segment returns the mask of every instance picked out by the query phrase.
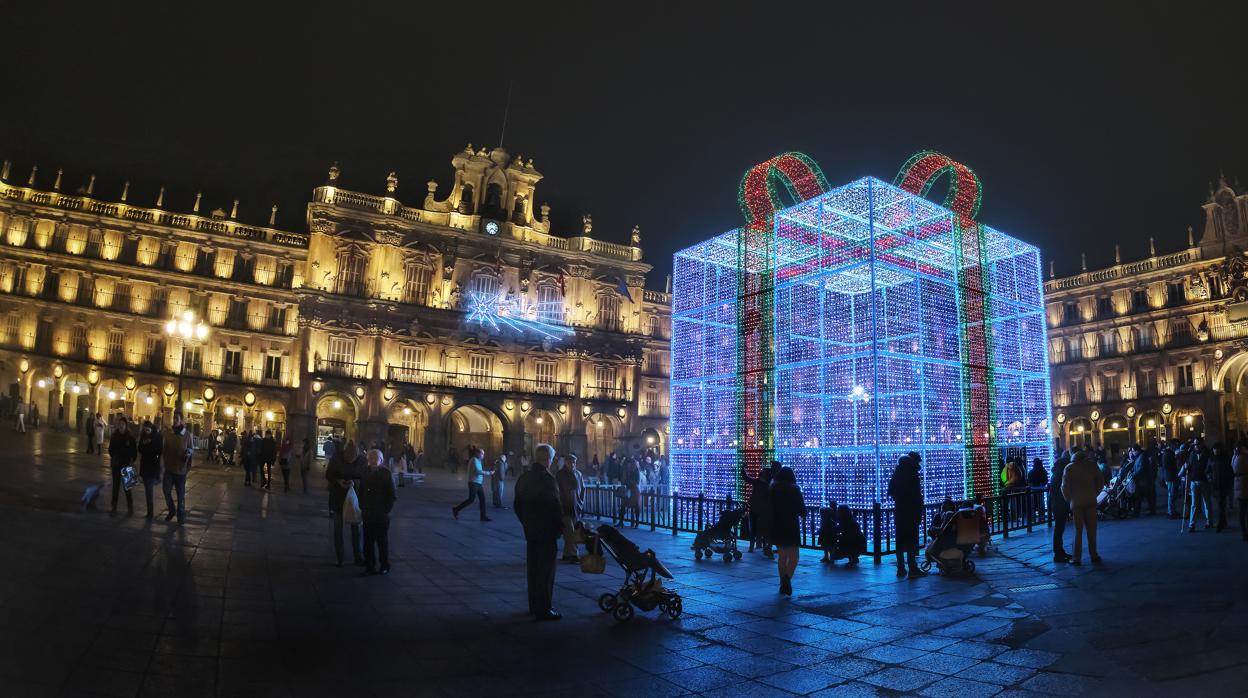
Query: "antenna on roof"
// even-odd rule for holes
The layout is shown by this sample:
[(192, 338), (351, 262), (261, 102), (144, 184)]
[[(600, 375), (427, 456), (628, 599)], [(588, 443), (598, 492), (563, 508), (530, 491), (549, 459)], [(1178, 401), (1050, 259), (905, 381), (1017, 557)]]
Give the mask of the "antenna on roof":
[(507, 122), (508, 118), (512, 89), (515, 80), (509, 82), (504, 112), (498, 145), (500, 149), (503, 147)]

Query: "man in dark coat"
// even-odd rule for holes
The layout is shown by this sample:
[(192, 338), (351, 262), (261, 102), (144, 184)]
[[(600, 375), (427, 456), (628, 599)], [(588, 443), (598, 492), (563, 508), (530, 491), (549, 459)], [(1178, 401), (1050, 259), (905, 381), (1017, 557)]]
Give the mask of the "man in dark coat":
[(117, 415), (117, 422), (109, 441), (108, 450), (110, 458), (110, 468), (112, 479), (112, 500), (110, 514), (116, 512), (119, 493), (124, 490), (128, 513), (133, 515), (133, 500), (131, 491), (123, 488), (121, 470), (131, 465), (137, 454), (137, 447), (135, 438), (129, 429), (127, 421), (124, 415)]
[(894, 508), (897, 569), (897, 576), (904, 577), (908, 574), (912, 578), (925, 575), (918, 566), (916, 559), (919, 551), (919, 529), (923, 516), (924, 502), (919, 473), (921, 460), (920, 453), (911, 452), (901, 457), (888, 485), (888, 493), (895, 503)]
[(265, 430), (263, 438), (259, 442), (258, 453), (261, 465), (261, 471), (262, 487), (268, 490), (271, 486), (272, 482), (273, 465), (276, 461), (278, 448), (276, 440), (271, 430)]
[(551, 608), (558, 550), (557, 541), (563, 528), (558, 487), (554, 478), (549, 471), (554, 458), (554, 448), (543, 443), (535, 449), (534, 465), (516, 482), (513, 506), (516, 514), (523, 526), (526, 540), (526, 559), (529, 605), (529, 611), (538, 620), (558, 620), (562, 616)]
[(374, 449), (369, 451), (366, 457), (366, 471), (363, 478), (359, 497), (362, 517), (365, 568), (364, 575), (388, 574), (390, 570), (388, 547), (389, 516), (396, 498), (395, 487), (392, 473), (382, 465), (384, 456), (380, 450)]

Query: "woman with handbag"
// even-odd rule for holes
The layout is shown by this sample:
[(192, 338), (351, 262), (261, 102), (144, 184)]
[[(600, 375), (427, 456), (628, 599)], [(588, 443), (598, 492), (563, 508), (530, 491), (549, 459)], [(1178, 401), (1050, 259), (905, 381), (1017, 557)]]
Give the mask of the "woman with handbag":
[(143, 482), (146, 504), (146, 519), (150, 521), (154, 516), (154, 493), (161, 482), (161, 470), (160, 459), (162, 447), (162, 437), (151, 422), (145, 420), (141, 426), (141, 433), (137, 443), (140, 464), (139, 469), (139, 475)]
[(108, 449), (110, 460), (110, 469), (112, 477), (112, 499), (110, 511), (110, 515), (115, 514), (117, 509), (118, 495), (124, 489), (127, 506), (128, 514), (133, 515), (133, 500), (130, 487), (123, 484), (123, 469), (130, 467), (137, 453), (137, 448), (134, 436), (130, 433), (125, 416), (119, 414), (109, 442)]

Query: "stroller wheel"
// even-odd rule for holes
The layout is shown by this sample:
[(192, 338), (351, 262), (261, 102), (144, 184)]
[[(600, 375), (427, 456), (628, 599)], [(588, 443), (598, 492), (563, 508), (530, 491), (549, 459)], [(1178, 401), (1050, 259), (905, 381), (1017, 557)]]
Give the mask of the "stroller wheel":
[(730, 552), (725, 552), (723, 555), (723, 560), (726, 562), (730, 562), (734, 559), (732, 553)]
[(974, 573), (975, 569), (975, 564), (973, 560), (967, 559), (964, 563), (964, 568), (963, 568), (966, 573)]
[(598, 607), (604, 612), (609, 613), (615, 609), (618, 604), (616, 595), (609, 593), (603, 593), (598, 600)]
[(702, 560), (703, 558), (703, 553), (701, 549), (697, 549), (696, 551), (695, 549), (695, 559), (698, 560)]
[(742, 553), (738, 550), (733, 549), (733, 555), (734, 559), (739, 560), (742, 558)]
[(625, 602), (616, 606), (612, 611), (612, 615), (616, 621), (625, 622), (629, 620), (633, 617), (634, 613), (633, 606), (629, 603)]
[(675, 619), (679, 618), (683, 611), (683, 604), (680, 597), (675, 597), (666, 607), (664, 611), (671, 619)]
[(919, 569), (924, 572), (929, 572), (933, 563), (929, 559), (925, 558), (918, 563)]

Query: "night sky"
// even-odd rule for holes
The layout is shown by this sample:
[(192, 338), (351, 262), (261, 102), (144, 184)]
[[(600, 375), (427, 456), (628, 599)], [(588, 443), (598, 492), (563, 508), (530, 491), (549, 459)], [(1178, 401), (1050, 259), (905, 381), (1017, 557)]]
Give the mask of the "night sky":
[(809, 15), (802, 4), (669, 3), (530, 3), (519, 16), (475, 3), (439, 3), (446, 15), (413, 3), (365, 11), (355, 3), (287, 3), (285, 8), (181, 7), (181, 3), (123, 12), (104, 2), (73, 11), (27, 3), (5, 8), (0, 113), (0, 156), (16, 162), (11, 181), (23, 182), (37, 161), (40, 186), (50, 187), (57, 166), (66, 168), (64, 190), (73, 191), (95, 173), (99, 198), (117, 199), (124, 179), (132, 179), (131, 202), (150, 205), (163, 183), (167, 209), (189, 211), (197, 189), (205, 192), (204, 212), (240, 199), (240, 219), (263, 224), (277, 202), (280, 227), (304, 231), (306, 199), (337, 160), (345, 188), (379, 194), (390, 169), (400, 176), (399, 200), (419, 207), (431, 177), (448, 193), (451, 155), (470, 142), (476, 147), (497, 145), (509, 83), (514, 85), (504, 145), (544, 173), (536, 203), (551, 203), (558, 235), (578, 234), (581, 213), (593, 213), (595, 237), (624, 243), (633, 224), (640, 224), (653, 288), (662, 288), (673, 251), (738, 225), (737, 184), (746, 168), (784, 150), (802, 150), (819, 162), (833, 185), (869, 174), (890, 180), (912, 151), (940, 150), (976, 169), (986, 186), (981, 221), (1040, 246), (1060, 274), (1077, 272), (1082, 249), (1093, 267), (1112, 262), (1114, 243), (1122, 243), (1124, 261), (1146, 256), (1149, 235), (1163, 252), (1183, 248), (1189, 224), (1200, 234), (1208, 188), (1220, 172), (1248, 183), (1244, 15), (1231, 3), (1038, 3), (1006, 15), (967, 3), (835, 3), (836, 12)]

